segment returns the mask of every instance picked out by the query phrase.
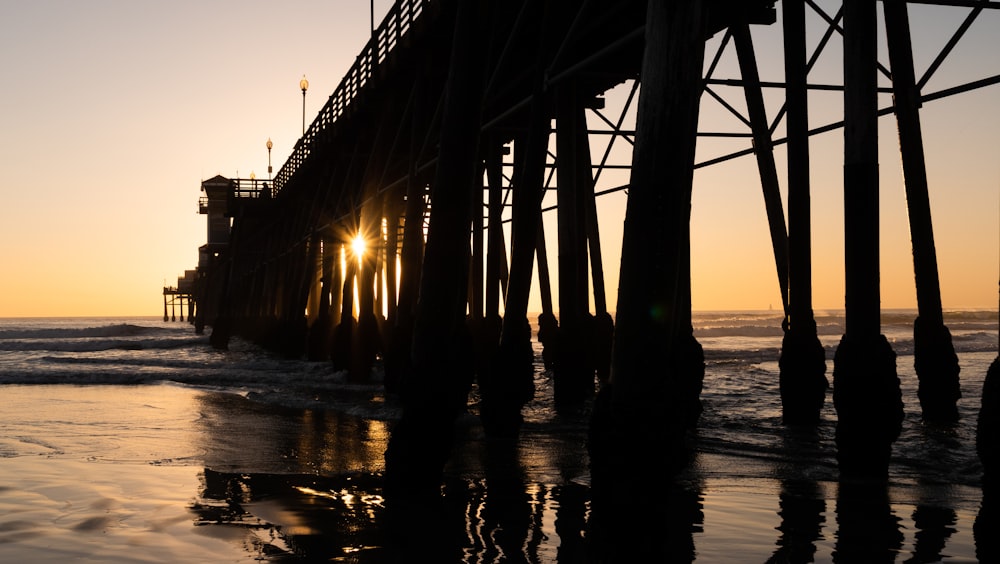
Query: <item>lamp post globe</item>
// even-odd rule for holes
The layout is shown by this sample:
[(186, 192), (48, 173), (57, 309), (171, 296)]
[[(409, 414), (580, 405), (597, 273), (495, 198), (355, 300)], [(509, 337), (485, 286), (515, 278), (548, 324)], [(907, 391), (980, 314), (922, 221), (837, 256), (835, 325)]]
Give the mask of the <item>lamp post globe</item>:
[(273, 145), (272, 141), (269, 137), (266, 142), (266, 146), (268, 153), (268, 177), (270, 181), (272, 171), (271, 156), (271, 152)]
[(306, 92), (308, 88), (309, 83), (304, 74), (300, 81), (299, 86), (302, 92), (303, 99), (302, 112), (302, 133), (304, 136), (305, 130), (305, 102)]

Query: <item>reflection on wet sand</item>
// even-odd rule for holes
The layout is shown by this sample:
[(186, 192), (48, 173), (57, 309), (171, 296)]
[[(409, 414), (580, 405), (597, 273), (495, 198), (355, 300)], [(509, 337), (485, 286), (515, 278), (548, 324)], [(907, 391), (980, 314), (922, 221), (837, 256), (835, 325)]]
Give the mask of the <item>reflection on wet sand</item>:
[(816, 481), (793, 479), (783, 479), (779, 496), (779, 515), (782, 521), (778, 528), (780, 535), (776, 543), (778, 547), (768, 561), (770, 563), (800, 563), (813, 562), (817, 548), (815, 544), (821, 537), (822, 528), (825, 521), (824, 515), (826, 508), (825, 499)]
[(836, 542), (833, 554), (833, 561), (838, 563), (877, 562), (895, 562), (896, 555), (902, 547), (904, 537), (900, 527), (899, 518), (892, 512), (886, 483), (876, 482), (858, 482), (844, 481), (839, 484), (837, 496), (837, 523)]
[(776, 529), (781, 533), (775, 544), (777, 548), (768, 561), (770, 563), (802, 563), (813, 562), (817, 550), (816, 543), (822, 536), (826, 507), (825, 495), (819, 483), (804, 469), (822, 466), (820, 440), (815, 427), (790, 427), (782, 437), (783, 450), (788, 453), (797, 453), (796, 464), (779, 464), (776, 469), (780, 480), (779, 507), (780, 524)]
[(235, 394), (202, 394), (198, 397), (200, 417), (198, 442), (202, 445), (206, 467), (221, 471), (239, 471), (273, 473), (310, 473), (328, 475), (361, 472), (378, 472), (384, 468), (383, 455), (388, 435), (389, 422), (352, 417), (325, 410), (286, 408), (258, 403)]
[[(624, 488), (618, 491), (608, 491), (604, 488), (596, 489), (587, 527), (587, 558), (582, 562), (607, 563), (646, 562), (664, 562), (679, 563), (694, 562), (696, 555), (694, 535), (701, 532), (704, 521), (702, 483), (698, 477), (686, 477), (673, 480), (667, 478), (655, 484), (635, 484), (635, 488)], [(558, 562), (575, 562), (570, 559)]]
[(248, 552), (271, 561), (298, 559), (322, 561), (348, 558), (356, 562), (396, 562), (419, 554), (419, 560), (442, 562), (497, 561), (586, 562), (587, 549), (580, 525), (586, 522), (587, 489), (576, 484), (555, 488), (497, 483), (449, 479), (436, 499), (388, 501), (381, 496), (381, 477), (375, 474), (329, 477), (296, 474), (291, 475), (223, 473), (205, 469), (204, 488), (191, 508), (198, 521), (213, 536), (238, 538)]
[[(703, 459), (673, 480), (635, 485), (633, 497), (594, 497), (579, 446), (585, 426), (569, 426), (561, 434), (531, 435), (518, 443), (488, 443), (470, 426), (458, 429), (457, 454), (438, 495), (385, 499), (382, 488), (383, 455), (389, 423), (363, 420), (331, 412), (263, 407), (236, 395), (206, 394), (201, 398), (200, 444), (206, 459), (201, 488), (190, 508), (204, 534), (234, 540), (252, 557), (274, 562), (339, 559), (362, 563), (420, 560), (447, 562), (513, 562), (604, 563), (641, 561), (694, 562), (719, 551), (716, 543), (743, 542), (747, 539), (718, 539), (705, 530), (705, 498), (718, 507), (720, 494), (713, 484), (725, 459)], [(789, 432), (783, 450), (798, 454), (770, 463), (777, 485), (777, 526), (757, 522), (754, 541), (768, 562), (932, 562), (949, 558), (948, 544), (969, 543), (955, 532), (971, 521), (968, 510), (960, 515), (951, 503), (955, 493), (945, 484), (918, 481), (897, 500), (895, 489), (882, 484), (828, 482), (829, 469), (817, 470), (823, 463), (815, 435)], [(996, 519), (990, 497), (984, 496), (975, 527), (977, 553), (983, 562), (996, 555)], [(736, 520), (741, 508), (733, 504)]]
[(917, 563), (928, 563), (941, 561), (946, 555), (945, 548), (951, 536), (956, 532), (957, 515), (954, 509), (943, 505), (932, 494), (935, 489), (935, 485), (921, 482), (918, 486), (920, 498), (917, 505), (914, 509), (911, 517), (915, 527), (913, 552), (911, 558), (906, 562)]
[[(555, 561), (584, 562), (589, 490), (584, 484), (570, 482), (552, 485), (538, 480), (539, 475), (580, 476), (586, 460), (568, 452), (579, 451), (578, 436), (567, 432), (564, 445), (547, 438), (527, 444), (473, 442), (455, 463), (439, 495), (428, 498), (383, 499), (381, 473), (388, 423), (358, 419), (331, 412), (263, 407), (239, 396), (203, 395), (201, 441), (206, 461), (202, 489), (191, 509), (208, 534), (237, 539), (250, 554), (270, 561), (348, 559), (355, 562), (395, 562), (415, 558), (444, 562)], [(234, 427), (247, 432), (230, 433)]]
[(983, 495), (980, 509), (975, 521), (973, 530), (976, 548), (976, 556), (980, 562), (1000, 562), (1000, 507), (997, 503), (997, 484), (989, 481), (983, 484)]

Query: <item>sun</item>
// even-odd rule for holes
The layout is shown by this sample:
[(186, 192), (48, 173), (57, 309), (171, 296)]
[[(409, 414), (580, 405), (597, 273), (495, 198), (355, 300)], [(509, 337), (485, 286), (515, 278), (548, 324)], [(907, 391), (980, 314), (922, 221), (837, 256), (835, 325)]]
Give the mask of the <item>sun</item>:
[(363, 237), (359, 234), (351, 241), (351, 247), (354, 254), (359, 257), (363, 256), (366, 247), (366, 243)]

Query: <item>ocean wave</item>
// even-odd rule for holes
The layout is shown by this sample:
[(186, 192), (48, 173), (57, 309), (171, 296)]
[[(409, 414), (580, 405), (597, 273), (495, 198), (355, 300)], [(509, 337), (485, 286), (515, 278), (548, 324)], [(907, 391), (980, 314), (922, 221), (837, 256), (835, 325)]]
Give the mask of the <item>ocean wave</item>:
[(124, 369), (138, 368), (149, 369), (190, 370), (208, 370), (228, 368), (228, 363), (221, 359), (214, 362), (202, 360), (189, 360), (174, 358), (157, 358), (153, 357), (129, 358), (118, 356), (112, 359), (89, 356), (59, 356), (47, 355), (39, 358), (39, 362), (70, 366), (99, 366), (110, 365)]
[(21, 327), (10, 329), (0, 329), (0, 341), (7, 340), (46, 339), (50, 340), (61, 339), (114, 338), (123, 337), (136, 337), (176, 333), (174, 329), (123, 323), (77, 328), (67, 327), (55, 327), (37, 328)]
[(95, 352), (117, 350), (144, 350), (173, 349), (208, 343), (208, 338), (187, 336), (168, 338), (138, 338), (123, 335), (122, 338), (97, 338), (93, 337), (75, 338), (34, 338), (0, 339), (0, 351), (24, 351), (81, 352)]
[(697, 337), (731, 337), (735, 336), (754, 337), (781, 337), (784, 332), (780, 324), (776, 325), (724, 325), (718, 326), (694, 328), (694, 335)]

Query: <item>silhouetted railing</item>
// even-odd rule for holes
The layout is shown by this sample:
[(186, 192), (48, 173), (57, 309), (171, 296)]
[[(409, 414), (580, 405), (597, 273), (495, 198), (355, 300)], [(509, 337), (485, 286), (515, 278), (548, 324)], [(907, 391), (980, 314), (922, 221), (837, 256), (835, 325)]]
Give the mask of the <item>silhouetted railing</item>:
[(228, 197), (231, 199), (247, 199), (268, 198), (273, 195), (273, 190), (268, 186), (272, 184), (265, 180), (236, 178), (230, 180)]
[(378, 66), (399, 43), (402, 38), (411, 28), (413, 23), (433, 0), (397, 0), (356, 59), (354, 64), (344, 77), (305, 133), (296, 144), (291, 154), (273, 179), (272, 192), (275, 196), (290, 180), (310, 155), (315, 142), (323, 131), (334, 124), (339, 117), (344, 114), (351, 103), (368, 83)]

